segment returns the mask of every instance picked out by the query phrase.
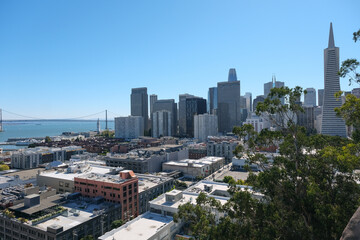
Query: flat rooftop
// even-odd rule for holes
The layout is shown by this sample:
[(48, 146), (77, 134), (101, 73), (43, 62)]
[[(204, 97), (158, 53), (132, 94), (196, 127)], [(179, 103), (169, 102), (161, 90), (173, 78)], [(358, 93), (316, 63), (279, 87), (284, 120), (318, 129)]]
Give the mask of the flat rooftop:
[(137, 174), (138, 180), (139, 178), (138, 187), (138, 191), (139, 193), (156, 186), (172, 179), (173, 178), (161, 176), (148, 175), (144, 174)]
[(13, 176), (18, 175), (21, 180), (28, 180), (34, 178), (36, 178), (38, 171), (44, 171), (44, 168), (33, 168), (35, 169), (22, 170), (5, 174), (3, 175), (6, 176)]
[(123, 183), (131, 179), (123, 179), (118, 175), (105, 175), (93, 173), (87, 173), (89, 174), (84, 174), (78, 177), (78, 178), (83, 179), (93, 180), (98, 181), (112, 183)]
[[(12, 210), (30, 215), (58, 205), (58, 201), (62, 198), (60, 195), (56, 195), (43, 199), (40, 200), (40, 204), (34, 206), (29, 208), (24, 206), (24, 203), (21, 203), (17, 205), (10, 207), (8, 207)], [(31, 196), (33, 195), (28, 195)]]
[(74, 180), (75, 177), (81, 177), (85, 175), (90, 173), (101, 174), (103, 175), (111, 172), (113, 168), (104, 166), (98, 166), (90, 165), (88, 169), (87, 168), (84, 172), (76, 173), (69, 173), (65, 171), (61, 170), (55, 170), (57, 171), (52, 170), (48, 171), (45, 171), (40, 174), (42, 176), (60, 179), (69, 180)]
[(147, 240), (159, 231), (165, 226), (173, 221), (173, 217), (168, 217), (162, 216), (158, 214), (148, 212), (144, 214), (118, 228), (111, 231), (98, 238), (101, 240), (118, 240), (122, 239), (133, 240)]
[(68, 203), (60, 205), (68, 210), (68, 216), (64, 215), (61, 215), (36, 225), (36, 227), (42, 230), (47, 231), (47, 227), (54, 224), (59, 225), (63, 227), (63, 232), (85, 222), (92, 218), (98, 216), (93, 213), (95, 209), (99, 210), (100, 209), (106, 208), (111, 205), (108, 203), (95, 204), (83, 202), (72, 201)]

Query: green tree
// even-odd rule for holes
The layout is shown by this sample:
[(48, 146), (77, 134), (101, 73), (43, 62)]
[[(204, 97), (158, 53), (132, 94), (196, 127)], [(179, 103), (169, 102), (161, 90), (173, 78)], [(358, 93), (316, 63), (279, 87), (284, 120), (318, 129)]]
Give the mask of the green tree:
[[(248, 164), (257, 164), (264, 170), (257, 174), (250, 171), (246, 182), (262, 195), (261, 199), (253, 198), (251, 192), (242, 190), (232, 183), (229, 191), (232, 196), (224, 206), (217, 206), (213, 201), (203, 197), (196, 206), (184, 205), (180, 207), (176, 220), (181, 220), (188, 223), (188, 230), (197, 239), (339, 239), (344, 228), (359, 204), (360, 196), (360, 189), (357, 183), (359, 176), (355, 171), (359, 166), (360, 160), (360, 145), (351, 140), (335, 137), (318, 135), (308, 136), (304, 128), (295, 124), (293, 118), (297, 111), (302, 111), (301, 106), (296, 103), (303, 91), (299, 86), (293, 89), (285, 88), (274, 88), (264, 102), (258, 104), (256, 112), (260, 115), (267, 116), (276, 127), (275, 131), (264, 130), (259, 133), (255, 132), (251, 124), (235, 128), (234, 132), (243, 139), (243, 143), (237, 147), (235, 153), (247, 159)], [(271, 164), (265, 155), (258, 151), (261, 147), (279, 145), (280, 156), (274, 156)], [(212, 214), (211, 206), (224, 214), (220, 219), (216, 220)], [(290, 104), (282, 105), (279, 99), (284, 97)]]
[[(346, 95), (345, 103), (340, 107), (335, 109), (337, 115), (343, 117), (345, 120), (347, 125), (353, 127), (352, 137), (356, 142), (360, 142), (360, 99), (355, 96), (351, 94)], [(357, 69), (360, 63), (355, 59), (348, 59), (343, 61), (340, 69), (339, 74), (342, 78), (348, 77), (350, 86), (353, 82), (354, 83), (360, 84), (360, 74), (356, 72)], [(360, 30), (353, 33), (353, 38), (355, 42), (360, 38)], [(338, 98), (341, 96), (342, 92), (335, 94)]]
[(50, 137), (48, 136), (46, 136), (45, 139), (45, 143), (50, 143), (52, 141)]
[(9, 169), (11, 168), (9, 166), (5, 164), (1, 164), (0, 167), (0, 171), (10, 170)]
[(225, 183), (235, 183), (235, 181), (233, 177), (231, 176), (224, 176), (223, 181)]
[(79, 240), (94, 240), (93, 236), (92, 235), (88, 235), (84, 237)]
[(114, 229), (119, 227), (123, 225), (123, 222), (120, 218), (119, 220), (114, 220), (111, 224), (111, 229)]

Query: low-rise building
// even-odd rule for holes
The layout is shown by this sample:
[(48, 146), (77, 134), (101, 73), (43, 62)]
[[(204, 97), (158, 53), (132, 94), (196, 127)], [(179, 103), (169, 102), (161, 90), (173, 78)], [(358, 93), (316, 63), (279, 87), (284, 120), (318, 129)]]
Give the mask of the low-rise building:
[(67, 147), (57, 148), (41, 147), (21, 149), (11, 155), (11, 167), (14, 168), (25, 169), (36, 168), (41, 164), (48, 163), (54, 161), (65, 161), (70, 159), (72, 155), (77, 154), (81, 154), (85, 152), (84, 148), (77, 146), (69, 146)]
[(188, 158), (188, 149), (183, 147), (182, 145), (160, 145), (162, 146), (139, 149), (134, 150), (126, 154), (109, 154), (105, 157), (106, 165), (114, 167), (122, 167), (126, 169), (132, 170), (137, 173), (154, 173), (162, 171), (162, 163), (169, 161), (177, 161), (183, 159)]
[(210, 157), (206, 157), (199, 159), (196, 160), (192, 159), (186, 159), (178, 161), (172, 161), (164, 163), (163, 164), (163, 171), (181, 171), (184, 175), (184, 176), (193, 178), (200, 177), (205, 177), (213, 173), (225, 165), (225, 161), (224, 157), (214, 157), (208, 156)]
[(115, 174), (123, 169), (117, 169), (113, 167), (103, 166), (92, 164), (82, 161), (78, 162), (75, 162), (65, 169), (61, 169), (45, 171), (39, 171), (36, 177), (37, 179), (37, 184), (40, 186), (45, 186), (54, 188), (59, 193), (69, 192), (72, 193), (75, 191), (74, 180), (75, 177), (80, 177), (89, 173), (100, 174), (104, 175), (105, 174)]
[(147, 174), (137, 174), (139, 181), (138, 186), (139, 184), (139, 213), (142, 214), (149, 210), (149, 202), (158, 196), (172, 189), (174, 185), (174, 179), (170, 177), (153, 175)]
[(99, 199), (95, 201), (89, 199), (75, 200), (71, 200), (62, 195), (49, 195), (45, 196), (37, 194), (33, 194), (25, 197), (22, 203), (15, 205), (0, 213), (0, 239), (9, 239), (16, 240), (20, 239), (29, 240), (57, 240), (80, 239), (90, 234), (96, 238), (102, 235), (111, 229), (111, 223), (115, 220), (121, 218), (121, 208), (119, 204), (103, 202)]
[(109, 175), (103, 175), (92, 173), (74, 178), (74, 183), (75, 191), (81, 193), (82, 197), (93, 198), (103, 198), (107, 201), (113, 203), (121, 204), (122, 208), (122, 215), (121, 219), (126, 220), (133, 218), (139, 215), (139, 211), (138, 184), (138, 179), (136, 175), (130, 170), (125, 170), (120, 172), (119, 176)]
[(207, 156), (207, 148), (206, 144), (202, 143), (203, 144), (195, 144), (189, 145), (188, 149), (189, 153), (189, 158), (192, 159), (199, 159)]
[(232, 139), (227, 141), (217, 141), (216, 139), (212, 138), (211, 141), (208, 141), (207, 146), (207, 156), (213, 156), (224, 157), (226, 162), (229, 163), (234, 156), (234, 151), (236, 147), (240, 142), (237, 140)]

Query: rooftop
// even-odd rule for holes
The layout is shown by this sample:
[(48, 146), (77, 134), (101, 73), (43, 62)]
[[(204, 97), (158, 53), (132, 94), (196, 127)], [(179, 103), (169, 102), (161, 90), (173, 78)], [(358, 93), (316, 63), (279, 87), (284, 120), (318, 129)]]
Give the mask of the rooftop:
[(90, 173), (98, 174), (102, 174), (102, 175), (110, 173), (114, 168), (110, 167), (95, 165), (88, 165), (88, 167), (79, 172), (68, 172), (65, 170), (60, 169), (53, 171), (55, 170), (46, 171), (39, 174), (42, 176), (50, 177), (54, 178), (68, 180), (74, 180), (75, 177), (80, 177)]
[(147, 240), (159, 231), (165, 226), (170, 223), (173, 219), (172, 217), (168, 217), (162, 216), (158, 214), (148, 212), (144, 214), (118, 228), (111, 231), (98, 238), (101, 240), (118, 240), (122, 239), (133, 240)]
[(106, 202), (99, 204), (89, 203), (82, 201), (71, 201), (60, 206), (66, 209), (65, 214), (52, 218), (35, 226), (38, 228), (47, 231), (47, 227), (56, 224), (54, 225), (62, 226), (64, 231), (74, 227), (87, 221), (92, 218), (93, 218), (99, 215), (95, 211), (102, 209), (107, 208), (115, 204), (106, 203)]

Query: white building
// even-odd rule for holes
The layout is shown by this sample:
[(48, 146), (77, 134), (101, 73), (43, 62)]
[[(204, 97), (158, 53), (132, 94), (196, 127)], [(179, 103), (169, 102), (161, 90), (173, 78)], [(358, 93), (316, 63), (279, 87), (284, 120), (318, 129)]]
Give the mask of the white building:
[(127, 117), (119, 117), (115, 118), (115, 138), (121, 138), (130, 139), (137, 138), (144, 135), (144, 124), (143, 117), (139, 116), (129, 116)]
[(200, 177), (205, 177), (213, 173), (219, 169), (224, 166), (225, 162), (224, 157), (203, 157), (205, 158), (195, 159), (186, 159), (178, 161), (172, 161), (166, 162), (162, 164), (163, 170), (164, 171), (181, 171), (184, 175), (185, 176), (193, 178)]
[(28, 169), (37, 167), (41, 164), (48, 163), (54, 161), (59, 161), (63, 162), (70, 159), (73, 154), (81, 154), (85, 152), (84, 148), (77, 146), (69, 146), (67, 147), (59, 148), (39, 147), (33, 148), (21, 149), (15, 152), (11, 156), (11, 168)]
[(210, 136), (214, 136), (218, 135), (218, 119), (216, 115), (209, 114), (205, 113), (207, 114), (195, 115), (194, 118), (194, 137), (200, 140), (201, 141), (206, 141), (207, 137)]
[(234, 153), (233, 153), (236, 147), (239, 143), (239, 141), (232, 140), (224, 141), (217, 141), (217, 139), (213, 137), (211, 142), (210, 140), (207, 144), (207, 156), (211, 156), (224, 157), (226, 161), (226, 162), (230, 162), (234, 155)]
[(264, 118), (255, 114), (251, 114), (251, 116), (247, 118), (245, 122), (242, 124), (250, 124), (254, 127), (254, 131), (259, 132), (257, 133), (261, 132), (261, 130), (266, 128), (270, 128), (270, 122)]
[(162, 111), (157, 111), (152, 113), (152, 136), (155, 138), (157, 138), (165, 136), (171, 136), (173, 135), (172, 130), (172, 115), (170, 111), (160, 110)]

